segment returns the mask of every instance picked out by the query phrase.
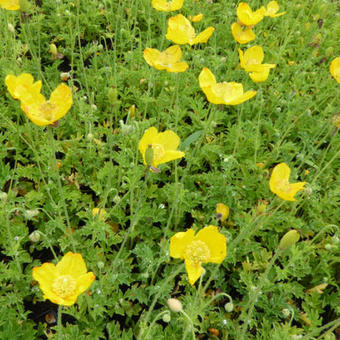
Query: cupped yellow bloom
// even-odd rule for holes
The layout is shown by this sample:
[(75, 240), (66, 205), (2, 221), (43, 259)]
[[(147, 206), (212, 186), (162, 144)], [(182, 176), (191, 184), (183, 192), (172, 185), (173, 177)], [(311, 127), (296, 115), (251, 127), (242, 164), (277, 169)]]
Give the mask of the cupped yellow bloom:
[(189, 18), (192, 22), (196, 23), (202, 20), (203, 19), (203, 15), (204, 14), (200, 13), (197, 15), (193, 16), (189, 16)]
[(243, 44), (247, 43), (251, 41), (255, 40), (256, 37), (254, 33), (250, 27), (243, 28), (239, 23), (236, 22), (232, 24), (231, 27), (232, 34), (234, 38), (238, 43)]
[(264, 15), (267, 16), (274, 18), (277, 17), (281, 16), (287, 13), (285, 12), (277, 13), (279, 9), (279, 6), (277, 2), (275, 1), (270, 1), (266, 7), (266, 11)]
[(50, 98), (47, 102), (45, 98), (41, 93), (37, 93), (32, 90), (28, 92), (20, 98), (21, 102), (21, 107), (24, 112), (29, 119), (34, 123), (39, 126), (43, 126), (50, 125), (62, 118), (68, 112), (71, 107), (73, 103), (72, 94), (71, 90), (68, 86), (64, 84), (60, 84), (51, 94)]
[(289, 177), (291, 171), (289, 167), (286, 163), (281, 163), (276, 165), (273, 170), (271, 175), (269, 184), (270, 186), (270, 190), (282, 199), (290, 201), (297, 201), (294, 197), (299, 190), (303, 190), (304, 186), (305, 186), (306, 182), (300, 182), (289, 184)]
[(40, 80), (34, 83), (34, 79), (32, 75), (27, 73), (24, 73), (18, 76), (15, 76), (11, 74), (7, 75), (5, 79), (5, 83), (7, 87), (9, 92), (14, 99), (19, 99), (19, 100), (28, 92), (33, 92), (37, 94), (39, 94), (41, 90), (42, 84)]
[(167, 12), (174, 11), (181, 9), (183, 5), (184, 1), (185, 0), (175, 0), (171, 1), (163, 0), (152, 0), (152, 5), (156, 10), (163, 11)]
[(170, 47), (163, 52), (156, 49), (148, 48), (145, 49), (143, 54), (144, 58), (149, 65), (159, 70), (165, 70), (169, 72), (183, 72), (187, 70), (189, 66), (186, 62), (178, 62), (182, 57), (182, 51), (179, 45), (175, 45)]
[(168, 22), (168, 28), (166, 36), (167, 39), (177, 44), (188, 44), (192, 45), (200, 43), (205, 43), (208, 41), (215, 29), (212, 26), (206, 29), (197, 35), (189, 20), (182, 15), (183, 14), (179, 14), (170, 18)]
[(340, 83), (340, 57), (337, 57), (331, 62), (330, 67), (329, 69), (331, 74), (338, 83)]
[(264, 54), (263, 50), (261, 46), (253, 46), (244, 52), (240, 49), (238, 50), (239, 54), (240, 61), (240, 65), (245, 71), (249, 73), (249, 75), (254, 82), (262, 82), (268, 79), (270, 69), (276, 67), (276, 64), (262, 64), (264, 58)]
[(104, 208), (100, 208), (96, 207), (92, 209), (92, 214), (94, 217), (98, 217), (99, 220), (104, 221), (105, 221), (107, 217), (107, 213), (105, 209)]
[(254, 12), (252, 10), (248, 4), (246, 3), (241, 2), (238, 6), (237, 11), (237, 15), (239, 22), (243, 25), (247, 26), (251, 26), (255, 25), (261, 21), (264, 17), (266, 10), (263, 6), (259, 9)]
[(0, 0), (0, 7), (7, 10), (18, 10), (20, 9), (19, 0)]
[(256, 91), (248, 91), (244, 93), (242, 84), (234, 82), (229, 82), (217, 83), (215, 77), (212, 73), (208, 68), (203, 68), (199, 76), (199, 83), (202, 90), (207, 97), (208, 101), (214, 104), (237, 105), (242, 103), (246, 101), (256, 95)]
[(202, 228), (195, 236), (195, 232), (193, 229), (189, 229), (185, 232), (179, 232), (170, 238), (170, 256), (174, 258), (184, 259), (187, 273), (188, 273), (189, 282), (192, 286), (204, 272), (202, 265), (202, 263), (221, 263), (225, 258), (227, 254), (227, 242), (226, 237), (219, 232), (217, 227), (212, 225)]
[(55, 265), (52, 263), (44, 263), (42, 266), (33, 268), (33, 276), (34, 280), (38, 281), (40, 289), (42, 290), (45, 299), (48, 299), (54, 303), (59, 305), (68, 306), (73, 305), (76, 301), (78, 296), (82, 293), (87, 290), (94, 280), (96, 276), (91, 272), (87, 272), (86, 265), (81, 255), (81, 254), (69, 252)]
[(229, 207), (222, 203), (218, 203), (216, 207), (216, 213), (217, 219), (223, 222), (228, 218), (229, 214)]
[[(154, 126), (146, 130), (142, 138), (139, 143), (138, 148), (141, 153), (143, 158), (144, 164), (149, 165), (155, 169), (160, 164), (184, 157), (185, 153), (181, 151), (176, 151), (180, 143), (180, 139), (178, 135), (174, 132), (170, 130), (164, 132), (158, 133), (158, 131)], [(151, 160), (149, 155), (145, 155), (148, 150), (151, 150)]]

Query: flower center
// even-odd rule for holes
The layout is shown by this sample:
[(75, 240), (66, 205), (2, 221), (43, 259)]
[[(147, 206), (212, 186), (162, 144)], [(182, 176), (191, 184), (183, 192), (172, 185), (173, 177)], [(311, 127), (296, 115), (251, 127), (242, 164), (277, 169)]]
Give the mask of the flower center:
[(290, 192), (290, 185), (288, 180), (286, 179), (281, 180), (277, 181), (277, 188), (279, 191), (286, 192)]
[(158, 160), (162, 159), (165, 153), (165, 151), (163, 145), (159, 144), (152, 144), (153, 152), (154, 152), (153, 159), (154, 160), (158, 161)]
[(54, 119), (54, 114), (53, 112), (55, 108), (55, 105), (54, 105), (48, 101), (47, 101), (41, 105), (40, 108), (41, 113), (42, 111), (43, 116), (46, 120), (51, 121)]
[(70, 296), (75, 294), (76, 290), (76, 281), (72, 276), (68, 275), (62, 275), (55, 279), (52, 285), (52, 289), (54, 293), (56, 293), (59, 297), (64, 298), (66, 298)]
[(187, 247), (185, 251), (185, 257), (191, 262), (197, 264), (202, 262), (206, 262), (209, 260), (210, 256), (210, 251), (208, 247), (203, 241), (197, 240), (196, 241), (192, 241)]

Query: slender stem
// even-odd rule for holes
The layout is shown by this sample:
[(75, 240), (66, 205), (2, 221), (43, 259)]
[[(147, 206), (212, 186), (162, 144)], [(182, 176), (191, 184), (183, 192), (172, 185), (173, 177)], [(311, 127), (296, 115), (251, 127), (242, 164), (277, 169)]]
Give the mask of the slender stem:
[(58, 307), (57, 325), (58, 340), (62, 340), (63, 339), (62, 324), (62, 311), (63, 307), (64, 306), (60, 305)]
[[(184, 315), (188, 321), (190, 326), (192, 337), (193, 340), (195, 340), (195, 334), (194, 327), (193, 323), (191, 319), (188, 315), (184, 310), (181, 310), (182, 315)], [(185, 336), (185, 333), (184, 334)]]
[(168, 312), (170, 311), (166, 310), (164, 311), (163, 311), (156, 315), (156, 316), (153, 320), (148, 328), (147, 333), (145, 335), (145, 339), (149, 338), (148, 337), (148, 335), (153, 327), (156, 321), (160, 319), (161, 316), (170, 313)]

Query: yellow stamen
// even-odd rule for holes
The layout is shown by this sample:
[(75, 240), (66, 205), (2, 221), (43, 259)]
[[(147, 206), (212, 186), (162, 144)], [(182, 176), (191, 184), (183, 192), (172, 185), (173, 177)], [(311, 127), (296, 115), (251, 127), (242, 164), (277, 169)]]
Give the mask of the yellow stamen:
[(53, 292), (57, 294), (58, 296), (62, 298), (66, 298), (70, 296), (75, 294), (76, 290), (76, 280), (70, 275), (62, 275), (55, 279), (52, 285), (52, 288)]
[(210, 251), (208, 247), (203, 241), (197, 240), (196, 241), (192, 241), (187, 247), (185, 251), (185, 256), (190, 262), (198, 264), (199, 263), (203, 262), (203, 263), (208, 261), (210, 257)]

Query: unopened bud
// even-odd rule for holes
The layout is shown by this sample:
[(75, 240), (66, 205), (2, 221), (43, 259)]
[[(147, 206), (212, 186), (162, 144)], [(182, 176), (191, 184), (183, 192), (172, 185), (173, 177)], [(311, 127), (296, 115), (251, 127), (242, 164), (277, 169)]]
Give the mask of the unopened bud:
[(15, 30), (14, 26), (10, 23), (8, 23), (8, 30), (12, 33), (16, 32), (15, 31)]
[(170, 313), (165, 313), (167, 314), (164, 314), (162, 318), (163, 322), (169, 323), (171, 321), (171, 317)]
[(148, 166), (152, 166), (151, 165), (153, 161), (154, 156), (154, 152), (152, 146), (153, 145), (148, 145), (148, 146), (145, 152), (145, 161)]
[(39, 241), (40, 239), (40, 232), (36, 230), (37, 231), (33, 231), (29, 236), (29, 239), (33, 242), (35, 243)]
[(121, 199), (119, 195), (117, 195), (113, 198), (113, 202), (116, 204), (120, 203)]
[(49, 53), (51, 53), (53, 57), (56, 57), (58, 53), (57, 48), (57, 47), (53, 42), (51, 45), (50, 43), (49, 49)]
[(105, 265), (104, 262), (100, 261), (97, 262), (97, 266), (99, 269), (103, 269)]
[(33, 209), (35, 210), (26, 210), (24, 213), (24, 217), (27, 219), (31, 219), (39, 214), (39, 210), (37, 209)]
[(229, 214), (229, 207), (222, 203), (218, 203), (216, 209), (216, 218), (222, 222), (223, 222), (228, 218)]
[(8, 196), (9, 195), (5, 192), (0, 192), (0, 200), (6, 200)]
[(181, 302), (177, 299), (173, 298), (169, 298), (167, 302), (170, 309), (172, 311), (176, 313), (181, 312), (183, 308), (182, 309), (182, 305)]
[(279, 247), (283, 250), (291, 246), (297, 242), (300, 238), (300, 234), (298, 231), (294, 230), (290, 230), (281, 238), (280, 242)]
[(290, 314), (290, 313), (289, 309), (285, 308), (283, 309), (282, 310), (282, 315), (286, 318), (288, 318)]
[(227, 303), (226, 303), (224, 307), (226, 311), (226, 312), (231, 313), (233, 311), (234, 307), (233, 303), (231, 302)]

